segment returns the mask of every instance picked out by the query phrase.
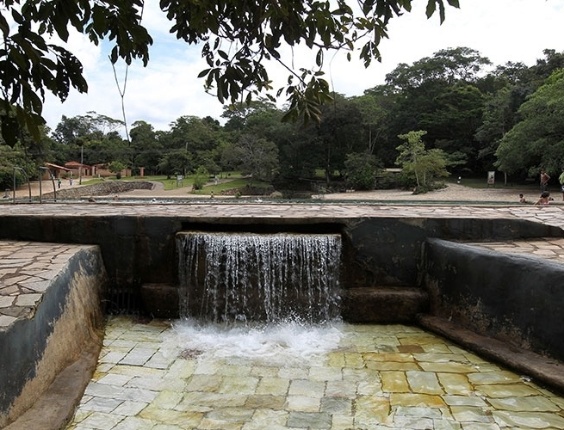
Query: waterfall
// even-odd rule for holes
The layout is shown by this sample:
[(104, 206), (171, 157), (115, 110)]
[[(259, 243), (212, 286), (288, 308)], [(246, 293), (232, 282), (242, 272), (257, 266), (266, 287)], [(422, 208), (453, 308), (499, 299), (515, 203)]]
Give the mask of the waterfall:
[(329, 321), (339, 317), (339, 304), (341, 245), (341, 237), (337, 234), (291, 234), (287, 233), (271, 234), (235, 233), (180, 232), (177, 236), (177, 244), (179, 260), (180, 302), (180, 316), (193, 317), (215, 322), (230, 321), (264, 321), (271, 322), (293, 319), (315, 322)]

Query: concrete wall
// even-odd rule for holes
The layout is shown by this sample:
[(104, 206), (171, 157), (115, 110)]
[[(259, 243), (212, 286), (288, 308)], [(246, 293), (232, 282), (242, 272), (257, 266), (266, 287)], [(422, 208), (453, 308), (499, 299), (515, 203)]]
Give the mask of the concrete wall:
[(74, 362), (84, 350), (94, 344), (101, 344), (103, 317), (100, 304), (100, 292), (106, 280), (105, 273), (99, 249), (92, 246), (85, 246), (72, 256), (64, 269), (53, 278), (31, 318), (17, 320), (4, 331), (0, 332), (0, 349), (2, 356), (0, 367), (0, 429), (18, 417), (36, 402), (39, 397), (50, 385), (62, 369)]
[(130, 308), (140, 305), (140, 289), (143, 284), (158, 283), (177, 285), (178, 277), (175, 236), (178, 231), (200, 230), (261, 231), (342, 232), (345, 249), (344, 276), (345, 288), (371, 287), (375, 285), (408, 286), (412, 287), (421, 284), (421, 252), (423, 244), (429, 237), (465, 240), (496, 240), (550, 236), (561, 236), (562, 231), (557, 228), (522, 220), (490, 219), (470, 219), (378, 218), (364, 219), (342, 218), (324, 219), (323, 223), (310, 219), (288, 219), (232, 217), (223, 219), (185, 216), (181, 214), (146, 217), (130, 215), (117, 215), (99, 216), (95, 214), (97, 205), (92, 204), (92, 216), (59, 215), (55, 216), (3, 216), (0, 220), (0, 239), (25, 240), (48, 242), (94, 244), (99, 246), (109, 280), (106, 296), (110, 306)]
[(508, 255), (478, 247), (436, 239), (429, 239), (425, 247), (424, 260), (424, 286), (428, 291), (430, 299), (430, 313), (456, 323), (477, 333), (502, 340), (512, 345), (556, 358), (564, 362), (564, 265), (532, 256)]

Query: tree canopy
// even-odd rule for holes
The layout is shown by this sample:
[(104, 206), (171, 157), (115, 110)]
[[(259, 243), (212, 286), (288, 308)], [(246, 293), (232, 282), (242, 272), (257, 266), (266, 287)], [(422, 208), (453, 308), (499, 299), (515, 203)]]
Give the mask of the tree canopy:
[[(209, 91), (214, 91), (220, 102), (250, 101), (254, 95), (272, 89), (265, 59), (280, 62), (289, 72), (287, 84), (276, 92), (277, 97), (284, 95), (289, 101), (288, 118), (320, 119), (320, 104), (330, 99), (329, 83), (323, 78), (324, 55), (328, 50), (347, 50), (349, 60), (356, 51), (366, 66), (380, 58), (379, 45), (382, 39), (387, 37), (387, 28), (391, 19), (411, 10), (412, 0), (364, 0), (357, 3), (350, 1), (285, 0), (274, 2), (263, 0), (252, 2), (244, 0), (186, 2), (182, 0), (160, 0), (160, 7), (171, 24), (170, 32), (190, 44), (199, 44), (209, 67), (199, 73)], [(72, 88), (85, 93), (88, 88), (80, 61), (64, 46), (72, 30), (87, 35), (92, 43), (97, 44), (104, 38), (113, 43), (109, 59), (115, 64), (121, 57), (128, 65), (137, 58), (147, 65), (152, 38), (143, 24), (144, 0), (5, 0), (0, 8), (0, 29), (3, 43), (0, 49), (2, 92), (0, 99), (0, 123), (4, 140), (11, 146), (15, 144), (22, 128), (26, 127), (33, 137), (38, 139), (45, 93), (50, 92), (64, 102)], [(317, 64), (313, 70), (292, 70), (291, 60), (283, 59), (282, 46), (294, 47), (302, 43), (312, 49)], [(445, 19), (445, 4), (459, 7), (459, 0), (427, 0), (426, 16), (430, 17), (438, 10), (441, 22)]]

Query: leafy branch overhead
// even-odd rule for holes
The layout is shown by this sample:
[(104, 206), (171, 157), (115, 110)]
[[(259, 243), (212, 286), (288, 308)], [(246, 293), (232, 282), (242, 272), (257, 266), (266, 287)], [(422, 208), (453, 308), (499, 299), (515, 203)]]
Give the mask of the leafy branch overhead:
[[(198, 75), (204, 79), (206, 90), (215, 93), (221, 103), (249, 100), (258, 94), (273, 89), (264, 61), (272, 60), (281, 64), (288, 70), (289, 76), (285, 86), (277, 90), (276, 96), (285, 96), (290, 104), (286, 119), (302, 117), (306, 120), (319, 120), (321, 103), (331, 99), (329, 85), (323, 77), (324, 52), (345, 49), (350, 60), (357, 53), (367, 67), (374, 59), (380, 60), (379, 44), (387, 35), (387, 25), (391, 19), (411, 10), (412, 0), (365, 0), (358, 3), (344, 0), (331, 1), (291, 0), (249, 2), (245, 0), (202, 1), (160, 0), (160, 7), (171, 23), (170, 32), (190, 44), (200, 44), (208, 67)], [(0, 8), (0, 30), (3, 36), (0, 51), (0, 64), (2, 87), (0, 114), (3, 139), (12, 146), (17, 139), (19, 127), (26, 126), (33, 136), (38, 137), (45, 92), (49, 91), (64, 102), (72, 88), (85, 93), (88, 88), (80, 61), (61, 44), (54, 42), (57, 38), (66, 43), (71, 30), (86, 34), (92, 43), (97, 44), (104, 38), (114, 43), (110, 56), (112, 63), (121, 58), (129, 64), (137, 58), (147, 65), (152, 38), (142, 23), (144, 0), (5, 0)], [(294, 70), (281, 53), (284, 46), (294, 47), (301, 44), (312, 49), (316, 60), (315, 70)], [(459, 0), (428, 0), (426, 13), (429, 18), (438, 10), (441, 22), (445, 19), (445, 3), (459, 8)]]

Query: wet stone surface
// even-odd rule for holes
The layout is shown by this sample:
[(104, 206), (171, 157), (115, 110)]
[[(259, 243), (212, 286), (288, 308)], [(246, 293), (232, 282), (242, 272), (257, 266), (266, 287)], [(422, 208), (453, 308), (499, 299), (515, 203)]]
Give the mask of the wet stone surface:
[(196, 354), (182, 354), (182, 345), (170, 349), (171, 323), (159, 319), (143, 325), (127, 317), (113, 317), (108, 320), (104, 344), (96, 372), (68, 429), (224, 429), (228, 430), (275, 429), (503, 429), (515, 428), (556, 429), (564, 428), (564, 399), (524, 377), (485, 360), (441, 338), (415, 327), (400, 325), (340, 325), (342, 336), (336, 347), (311, 361), (284, 365), (248, 358), (217, 358)]

